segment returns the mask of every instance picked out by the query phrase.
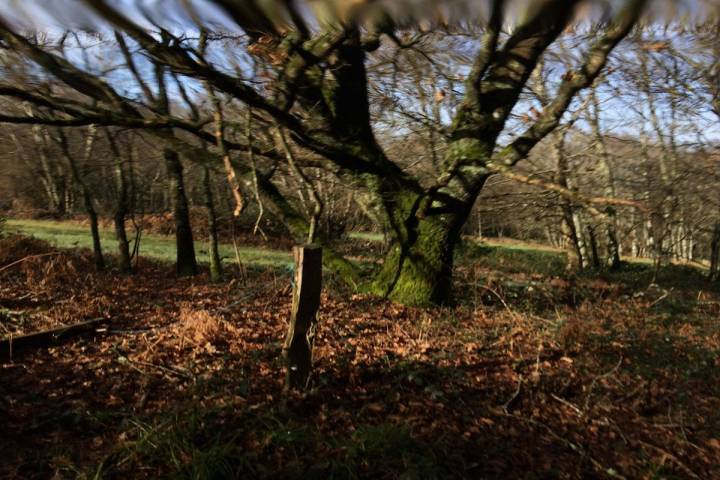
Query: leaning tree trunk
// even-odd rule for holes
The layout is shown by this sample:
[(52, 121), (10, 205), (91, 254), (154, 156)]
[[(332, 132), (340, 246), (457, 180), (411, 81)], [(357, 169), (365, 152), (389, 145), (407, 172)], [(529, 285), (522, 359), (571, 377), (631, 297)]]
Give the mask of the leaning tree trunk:
[(714, 227), (710, 247), (711, 252), (710, 259), (709, 279), (715, 281), (720, 279), (720, 222), (717, 222)]
[[(62, 151), (67, 161), (74, 181), (80, 188), (83, 197), (84, 207), (89, 219), (90, 224), (94, 258), (94, 262), (97, 269), (101, 270), (105, 268), (105, 263), (102, 251), (99, 230), (97, 213), (94, 207), (90, 192), (83, 175), (81, 174), (74, 156), (70, 150), (67, 138), (62, 130), (58, 128), (58, 139)], [(89, 161), (95, 141), (97, 132), (95, 125), (89, 125), (85, 145), (85, 149), (84, 154), (86, 163)]]
[(74, 164), (74, 160), (71, 160), (71, 168), (73, 171), (73, 175), (80, 186), (82, 192), (84, 207), (89, 219), (90, 225), (93, 248), (94, 262), (97, 269), (101, 270), (105, 268), (105, 263), (102, 251), (99, 230), (97, 213), (95, 209), (88, 189), (80, 177), (77, 168)]
[(110, 133), (106, 131), (109, 144), (115, 160), (115, 174), (117, 193), (117, 201), (116, 210), (114, 216), (114, 226), (118, 246), (119, 268), (122, 273), (132, 273), (132, 268), (131, 257), (129, 247), (129, 243), (126, 232), (125, 223), (129, 208), (129, 193), (128, 182), (121, 156), (114, 139)]
[[(608, 198), (616, 198), (615, 175), (609, 151), (600, 124), (600, 108), (595, 89), (590, 90), (590, 97), (593, 109), (590, 117), (590, 121), (595, 139), (595, 149), (599, 157), (599, 167), (601, 176), (604, 183), (604, 195)], [(616, 270), (621, 265), (620, 246), (617, 235), (618, 226), (617, 213), (613, 207), (606, 208), (607, 218), (606, 230), (607, 242), (607, 249), (606, 266), (611, 270)]]
[(204, 173), (203, 182), (208, 220), (210, 264), (210, 277), (213, 282), (217, 282), (221, 281), (223, 277), (221, 260), (219, 250), (219, 246), (217, 222), (217, 218), (212, 190), (211, 177), (210, 170), (207, 164), (203, 164)]
[(164, 149), (164, 156), (170, 183), (170, 193), (175, 221), (176, 251), (176, 268), (179, 276), (192, 276), (197, 274), (197, 265), (194, 248), (194, 244), (189, 212), (189, 208), (184, 186), (183, 169), (178, 153), (170, 149)]

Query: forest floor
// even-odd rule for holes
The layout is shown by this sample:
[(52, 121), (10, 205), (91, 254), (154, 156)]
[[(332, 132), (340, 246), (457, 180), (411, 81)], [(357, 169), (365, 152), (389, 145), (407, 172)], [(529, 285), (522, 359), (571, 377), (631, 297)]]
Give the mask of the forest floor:
[(3, 420), (1, 478), (720, 478), (720, 291), (692, 267), (670, 266), (655, 275), (647, 265), (629, 264), (616, 273), (564, 277), (562, 256), (549, 251), (469, 246), (461, 249), (456, 281), (459, 295), (453, 308), (417, 309), (342, 290), (329, 280), (321, 306), (311, 389), (302, 394), (284, 391), (281, 347), (291, 302), (290, 271), (282, 265), (248, 269), (248, 277), (211, 285), (206, 275), (177, 280), (170, 265), (144, 261), (134, 276), (94, 271), (87, 251), (61, 251), (40, 240), (12, 237), (0, 240), (0, 336), (103, 316), (110, 324), (101, 331), (68, 339), (60, 345), (23, 352), (0, 365), (0, 416)]

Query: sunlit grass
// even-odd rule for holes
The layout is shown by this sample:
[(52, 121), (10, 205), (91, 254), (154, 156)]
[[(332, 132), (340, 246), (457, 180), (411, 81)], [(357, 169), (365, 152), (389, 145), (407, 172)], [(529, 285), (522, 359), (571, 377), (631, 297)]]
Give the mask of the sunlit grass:
[[(541, 244), (504, 238), (485, 238), (481, 241), (467, 237), (459, 250), (459, 263), (480, 261), (484, 266), (507, 272), (518, 272), (537, 273), (552, 276), (563, 275), (565, 268), (566, 256), (562, 250)], [(47, 241), (59, 248), (92, 248), (89, 227), (70, 222), (43, 220), (16, 220), (8, 219), (6, 229), (8, 233), (16, 232)], [(239, 255), (243, 264), (262, 267), (287, 267), (292, 265), (291, 252), (261, 247), (247, 247), (239, 246)], [(169, 263), (175, 262), (175, 237), (153, 234), (143, 234), (140, 251), (142, 257)], [(623, 257), (624, 261), (638, 268), (630, 268), (636, 278), (639, 274), (637, 269), (646, 276), (652, 274), (652, 263), (649, 259)], [(108, 228), (101, 228), (101, 239), (104, 254), (116, 254), (116, 243), (114, 232)], [(383, 234), (374, 232), (350, 232), (349, 237), (358, 240), (370, 242), (383, 242)], [(206, 241), (196, 241), (196, 253), (198, 261), (209, 264), (209, 249)], [(220, 253), (225, 263), (236, 264), (235, 250), (231, 244), (221, 244)], [(695, 263), (686, 265), (701, 273), (708, 267)]]
[(381, 242), (385, 239), (382, 233), (370, 232), (363, 232), (357, 231), (359, 232), (350, 232), (348, 235), (350, 238), (360, 240), (374, 242)]
[[(8, 220), (7, 229), (10, 234), (14, 232), (44, 240), (61, 249), (72, 248), (92, 248), (92, 241), (88, 227), (67, 222), (40, 220)], [(292, 264), (292, 258), (290, 252), (281, 251), (264, 248), (239, 246), (239, 255), (242, 262), (247, 265), (280, 267), (284, 267)], [(140, 245), (140, 256), (163, 262), (174, 262), (176, 249), (174, 237), (151, 234), (143, 234)], [(101, 241), (104, 254), (115, 254), (116, 242), (114, 232), (109, 229), (100, 229)], [(198, 262), (209, 263), (209, 251), (207, 242), (197, 240), (195, 245)], [(231, 244), (222, 244), (219, 249), (225, 263), (236, 263), (235, 250)]]

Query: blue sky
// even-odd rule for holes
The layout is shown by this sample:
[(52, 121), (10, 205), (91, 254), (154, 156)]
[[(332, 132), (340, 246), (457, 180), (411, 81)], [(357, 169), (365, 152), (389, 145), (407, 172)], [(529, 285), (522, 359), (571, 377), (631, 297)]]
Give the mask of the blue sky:
[[(0, 14), (18, 26), (58, 34), (65, 28), (104, 30), (108, 38), (110, 31), (101, 27), (99, 22), (83, 8), (78, 0), (6, 0), (0, 3)], [(188, 15), (182, 14), (176, 0), (115, 0), (114, 4), (124, 13), (140, 24), (152, 29), (152, 22), (147, 21), (148, 17), (175, 32), (197, 33)], [(632, 92), (622, 96), (604, 87), (599, 90), (603, 107), (602, 120), (605, 131), (620, 135), (637, 135), (642, 127), (650, 130), (644, 119), (632, 108), (644, 101)], [(720, 142), (720, 121), (710, 112), (709, 105), (699, 107), (696, 115), (685, 119), (685, 123), (692, 128), (680, 133), (681, 142), (695, 142), (696, 124), (700, 124), (700, 128), (709, 141)], [(201, 13), (204, 20), (215, 29), (237, 31), (237, 27), (206, 0), (191, 0), (197, 13)], [(94, 68), (107, 67), (111, 64), (121, 64), (123, 59), (110, 56), (102, 44), (95, 41), (95, 47), (89, 50)], [(130, 97), (140, 94), (127, 71), (115, 71), (110, 77), (112, 82)], [(685, 8), (687, 12), (697, 13), (699, 3), (695, 1), (680, 0), (670, 3)], [(84, 63), (78, 49), (73, 50), (72, 39), (68, 44), (68, 51), (71, 59), (80, 65)], [(226, 62), (221, 62), (224, 52), (216, 51), (214, 55), (220, 67), (229, 67)], [(202, 89), (197, 82), (185, 80), (187, 88), (191, 91)], [(526, 102), (518, 105), (514, 113), (522, 113), (530, 108), (531, 104)], [(139, 57), (138, 62), (149, 78), (148, 63)], [(178, 97), (173, 81), (169, 83), (172, 97)], [(659, 109), (660, 114), (667, 114), (667, 110), (661, 105)], [(632, 56), (624, 55), (623, 60), (633, 62)], [(450, 117), (447, 112), (442, 116), (447, 123)], [(655, 5), (667, 5), (666, 1)], [(86, 38), (82, 42), (94, 42)]]

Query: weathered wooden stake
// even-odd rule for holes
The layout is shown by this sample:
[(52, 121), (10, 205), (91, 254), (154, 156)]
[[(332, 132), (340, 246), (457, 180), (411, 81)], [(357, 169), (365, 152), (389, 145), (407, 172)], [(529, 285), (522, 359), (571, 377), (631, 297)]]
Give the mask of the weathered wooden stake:
[(287, 366), (286, 387), (303, 390), (307, 385), (312, 367), (312, 350), (317, 312), (320, 305), (320, 298), (322, 286), (322, 248), (314, 245), (295, 246), (293, 250), (295, 265), (295, 282), (293, 296), (292, 312), (283, 351)]

